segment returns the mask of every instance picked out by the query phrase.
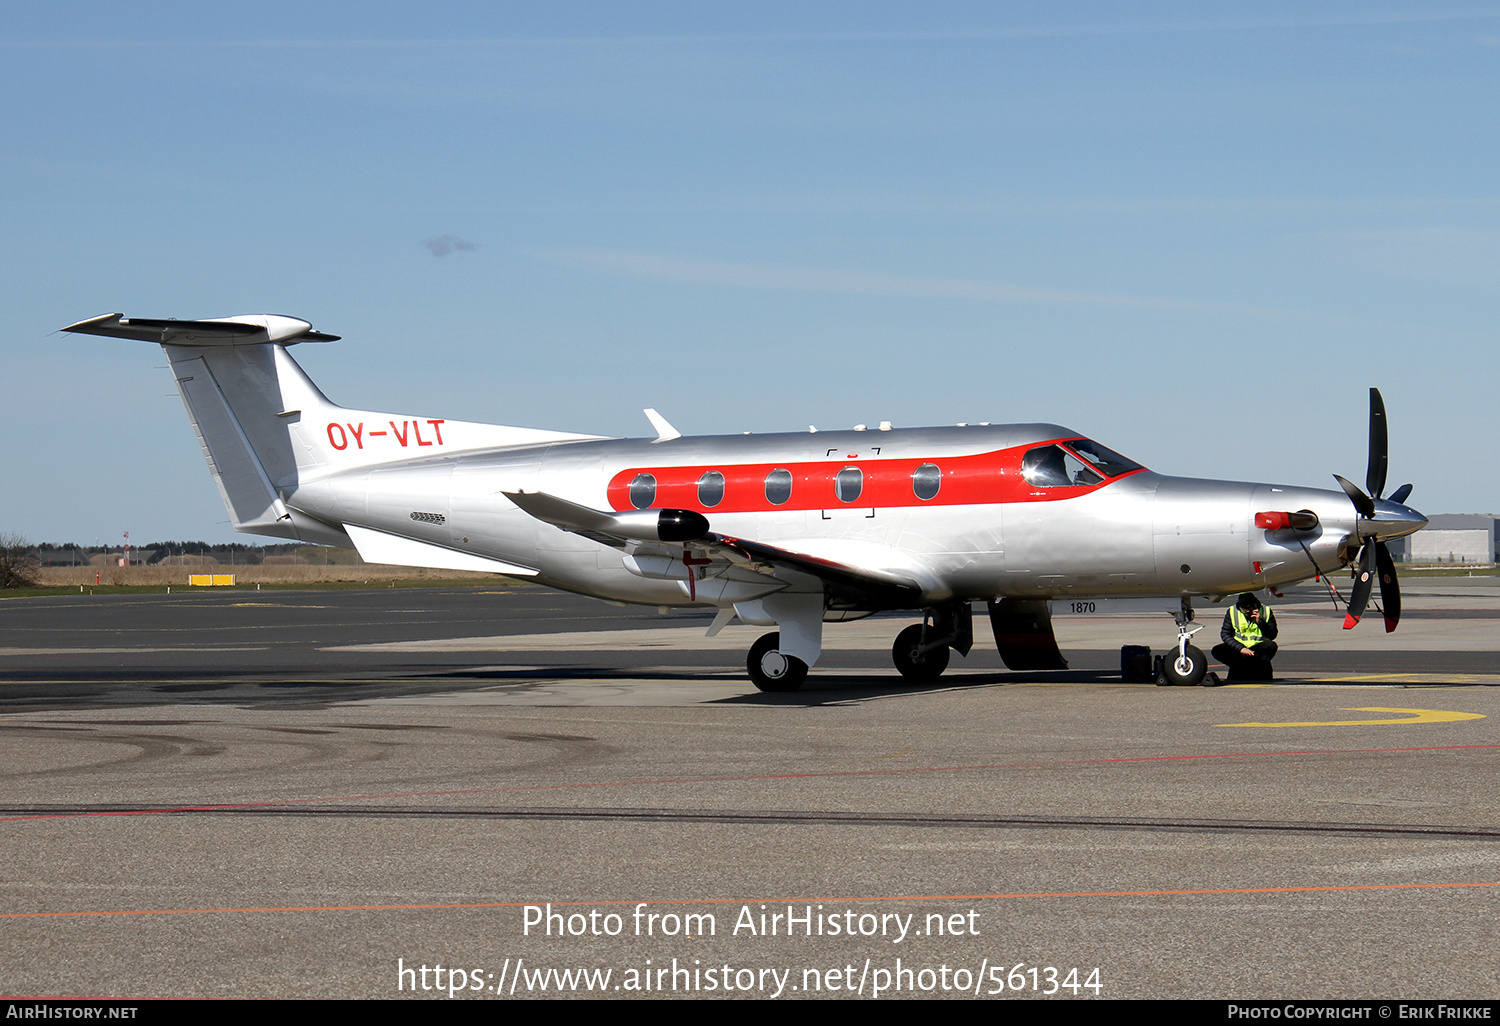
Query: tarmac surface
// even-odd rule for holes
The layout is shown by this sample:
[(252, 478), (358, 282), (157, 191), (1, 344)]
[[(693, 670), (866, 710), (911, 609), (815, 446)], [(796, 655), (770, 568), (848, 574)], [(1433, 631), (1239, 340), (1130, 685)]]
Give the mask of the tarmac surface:
[[(761, 695), (743, 674), (744, 651), (763, 629), (737, 625), (708, 640), (706, 615), (624, 608), (529, 587), (172, 593), (0, 601), (0, 813), (7, 857), (0, 869), (0, 993), (11, 996), (257, 997), (826, 996), (1130, 997), (1500, 999), (1499, 578), (1403, 579), (1407, 610), (1397, 634), (1385, 635), (1376, 612), (1348, 633), (1325, 595), (1304, 587), (1276, 605), (1283, 645), (1275, 685), (1174, 689), (1120, 682), (1118, 645), (1168, 646), (1175, 634), (1167, 616), (1058, 621), (1069, 671), (1008, 673), (978, 618), (975, 650), (932, 688), (905, 685), (890, 666), (889, 646), (906, 618), (827, 625), (825, 655), (801, 693)], [(1203, 649), (1217, 642), (1218, 613), (1204, 613)]]

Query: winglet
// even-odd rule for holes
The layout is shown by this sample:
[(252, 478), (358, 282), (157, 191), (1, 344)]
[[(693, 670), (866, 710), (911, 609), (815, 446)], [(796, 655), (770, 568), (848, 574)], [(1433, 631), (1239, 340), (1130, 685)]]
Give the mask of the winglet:
[(660, 442), (672, 440), (682, 437), (681, 432), (677, 431), (658, 411), (652, 408), (647, 408), (643, 412), (659, 435), (653, 442)]

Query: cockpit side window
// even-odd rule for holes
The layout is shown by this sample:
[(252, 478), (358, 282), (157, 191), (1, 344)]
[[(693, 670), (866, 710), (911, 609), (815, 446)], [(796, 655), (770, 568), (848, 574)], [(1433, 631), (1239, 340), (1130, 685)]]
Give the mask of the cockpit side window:
[(1022, 458), (1022, 476), (1030, 484), (1036, 487), (1054, 487), (1091, 486), (1102, 482), (1104, 478), (1075, 455), (1058, 445), (1049, 445), (1030, 449)]
[(1090, 439), (1080, 438), (1068, 440), (1064, 444), (1072, 451), (1090, 463), (1106, 477), (1113, 477), (1133, 471), (1145, 469), (1138, 464)]

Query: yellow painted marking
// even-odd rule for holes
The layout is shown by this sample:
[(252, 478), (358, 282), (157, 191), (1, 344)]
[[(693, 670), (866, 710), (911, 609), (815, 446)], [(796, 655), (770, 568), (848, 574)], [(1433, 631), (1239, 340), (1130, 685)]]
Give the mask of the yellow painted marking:
[(1400, 718), (1293, 722), (1254, 722), (1223, 724), (1217, 725), (1225, 727), (1308, 727), (1358, 725), (1372, 725), (1450, 722), (1486, 718), (1483, 714), (1438, 710), (1380, 707), (1356, 707), (1344, 711), (1355, 711), (1412, 714)]

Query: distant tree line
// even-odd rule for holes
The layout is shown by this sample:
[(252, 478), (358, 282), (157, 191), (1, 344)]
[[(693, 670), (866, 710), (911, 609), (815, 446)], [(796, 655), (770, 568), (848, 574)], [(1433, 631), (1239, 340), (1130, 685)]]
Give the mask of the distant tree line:
[[(200, 557), (213, 559), (220, 563), (251, 566), (263, 564), (268, 558), (301, 556), (306, 562), (349, 562), (352, 555), (340, 557), (343, 550), (330, 550), (323, 546), (289, 543), (260, 545), (239, 543), (210, 543), (200, 540), (165, 540), (130, 545), (131, 565), (156, 565), (172, 557)], [(31, 545), (18, 535), (0, 534), (0, 587), (20, 587), (35, 584), (35, 571), (45, 566), (87, 565), (93, 556), (123, 556), (123, 541), (107, 545), (46, 542)]]

